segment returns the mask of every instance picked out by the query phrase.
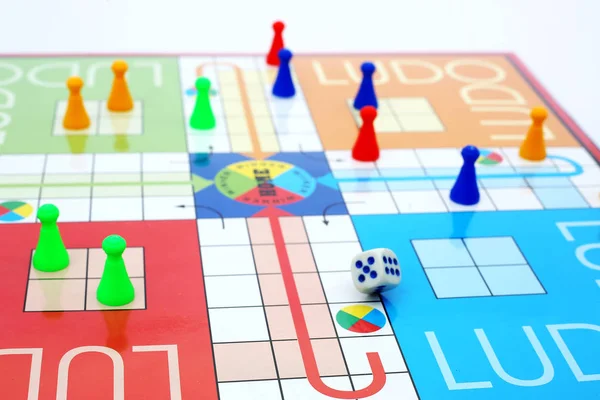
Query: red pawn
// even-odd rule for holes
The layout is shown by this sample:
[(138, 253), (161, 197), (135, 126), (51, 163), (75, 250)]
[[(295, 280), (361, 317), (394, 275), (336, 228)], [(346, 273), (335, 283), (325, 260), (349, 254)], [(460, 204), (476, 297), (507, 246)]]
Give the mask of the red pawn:
[(284, 48), (283, 33), (285, 27), (284, 22), (278, 21), (273, 24), (274, 36), (272, 44), (269, 52), (266, 58), (267, 64), (273, 66), (280, 66), (280, 61), (278, 55), (279, 51)]
[(374, 127), (374, 121), (377, 116), (377, 109), (372, 106), (365, 106), (360, 111), (360, 115), (363, 123), (359, 130), (358, 136), (352, 150), (352, 158), (358, 161), (369, 162), (375, 162), (379, 157), (380, 152)]

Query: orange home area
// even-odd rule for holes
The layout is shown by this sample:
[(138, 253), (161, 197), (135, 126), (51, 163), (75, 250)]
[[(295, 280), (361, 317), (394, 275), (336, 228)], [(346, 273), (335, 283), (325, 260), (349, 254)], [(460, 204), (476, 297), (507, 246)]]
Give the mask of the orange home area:
[[(294, 66), (325, 149), (330, 150), (344, 150), (352, 147), (355, 135), (340, 132), (356, 132), (358, 119), (351, 103), (362, 77), (359, 66), (366, 59), (370, 59), (376, 67), (374, 79), (376, 93), (380, 104), (375, 127), (381, 148), (430, 148), (447, 147), (460, 148), (469, 142), (484, 147), (519, 146), (524, 138), (524, 132), (531, 123), (529, 116), (532, 107), (545, 104), (511, 61), (510, 56), (496, 55), (416, 55), (307, 56), (299, 55), (294, 58)], [(548, 146), (572, 146), (577, 144), (557, 117), (551, 112), (545, 124), (546, 136)]]

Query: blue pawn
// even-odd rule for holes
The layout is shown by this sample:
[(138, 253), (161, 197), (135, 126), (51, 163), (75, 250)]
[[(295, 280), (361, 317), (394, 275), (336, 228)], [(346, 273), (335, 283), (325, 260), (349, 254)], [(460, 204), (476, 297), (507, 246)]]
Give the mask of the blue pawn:
[(376, 68), (374, 64), (370, 62), (364, 62), (361, 66), (361, 70), (363, 74), (363, 78), (353, 104), (353, 107), (357, 110), (359, 110), (366, 106), (372, 106), (376, 108), (378, 107), (378, 103), (375, 91), (373, 80), (373, 75), (375, 72)]
[(284, 48), (278, 52), (280, 63), (276, 79), (273, 85), (272, 94), (277, 97), (284, 98), (289, 98), (295, 96), (295, 89), (290, 68), (290, 62), (293, 55), (290, 51)]
[(469, 145), (463, 148), (461, 152), (464, 161), (455, 183), (450, 192), (450, 199), (455, 203), (468, 206), (477, 204), (480, 200), (480, 196), (477, 181), (475, 165), (476, 160), (479, 158), (480, 152), (475, 146)]

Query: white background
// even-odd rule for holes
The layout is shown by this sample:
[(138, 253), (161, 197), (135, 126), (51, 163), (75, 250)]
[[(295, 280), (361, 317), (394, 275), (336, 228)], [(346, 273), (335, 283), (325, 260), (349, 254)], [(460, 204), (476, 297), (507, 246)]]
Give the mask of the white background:
[(0, 53), (42, 53), (65, 52), (85, 53), (112, 52), (176, 52), (266, 53), (272, 37), (271, 23), (278, 18), (287, 24), (285, 34), (286, 46), (296, 52), (378, 52), (474, 51), (487, 52), (506, 51), (516, 53), (555, 98), (587, 133), (600, 145), (600, 0), (296, 0), (209, 0), (0, 0)]

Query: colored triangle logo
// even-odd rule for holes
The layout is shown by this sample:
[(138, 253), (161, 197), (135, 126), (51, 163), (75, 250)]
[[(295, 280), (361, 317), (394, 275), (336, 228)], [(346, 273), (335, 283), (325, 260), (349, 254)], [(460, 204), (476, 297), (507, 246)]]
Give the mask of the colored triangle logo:
[(386, 319), (383, 313), (376, 309), (373, 309), (365, 315), (362, 319), (363, 320), (372, 324), (376, 326), (381, 327), (385, 326), (386, 322)]
[(270, 217), (272, 216), (277, 217), (288, 216), (292, 216), (295, 214), (291, 214), (287, 212), (276, 207), (266, 207), (251, 216), (256, 217)]
[(358, 318), (358, 319), (362, 319), (364, 317), (374, 309), (370, 306), (358, 304), (356, 305), (348, 306), (343, 309), (343, 311), (344, 311)]
[(3, 215), (2, 216), (2, 221), (9, 222), (14, 222), (23, 219), (23, 217), (12, 211)]
[(317, 177), (317, 182), (330, 188), (335, 190), (339, 190), (338, 183), (336, 179), (334, 177), (332, 173), (328, 173), (328, 174), (322, 176), (318, 178)]
[(193, 174), (192, 175), (192, 184), (194, 192), (194, 193), (198, 193), (200, 191), (213, 184), (213, 181), (209, 180), (206, 179), (200, 176)]
[(349, 330), (356, 333), (372, 333), (377, 331), (382, 328), (381, 327), (371, 324), (371, 323), (364, 320), (360, 320), (355, 323), (355, 324), (351, 326)]
[(336, 316), (336, 320), (340, 326), (345, 327), (343, 328), (348, 329), (350, 328), (359, 321), (359, 318), (346, 312), (342, 310), (338, 312)]

